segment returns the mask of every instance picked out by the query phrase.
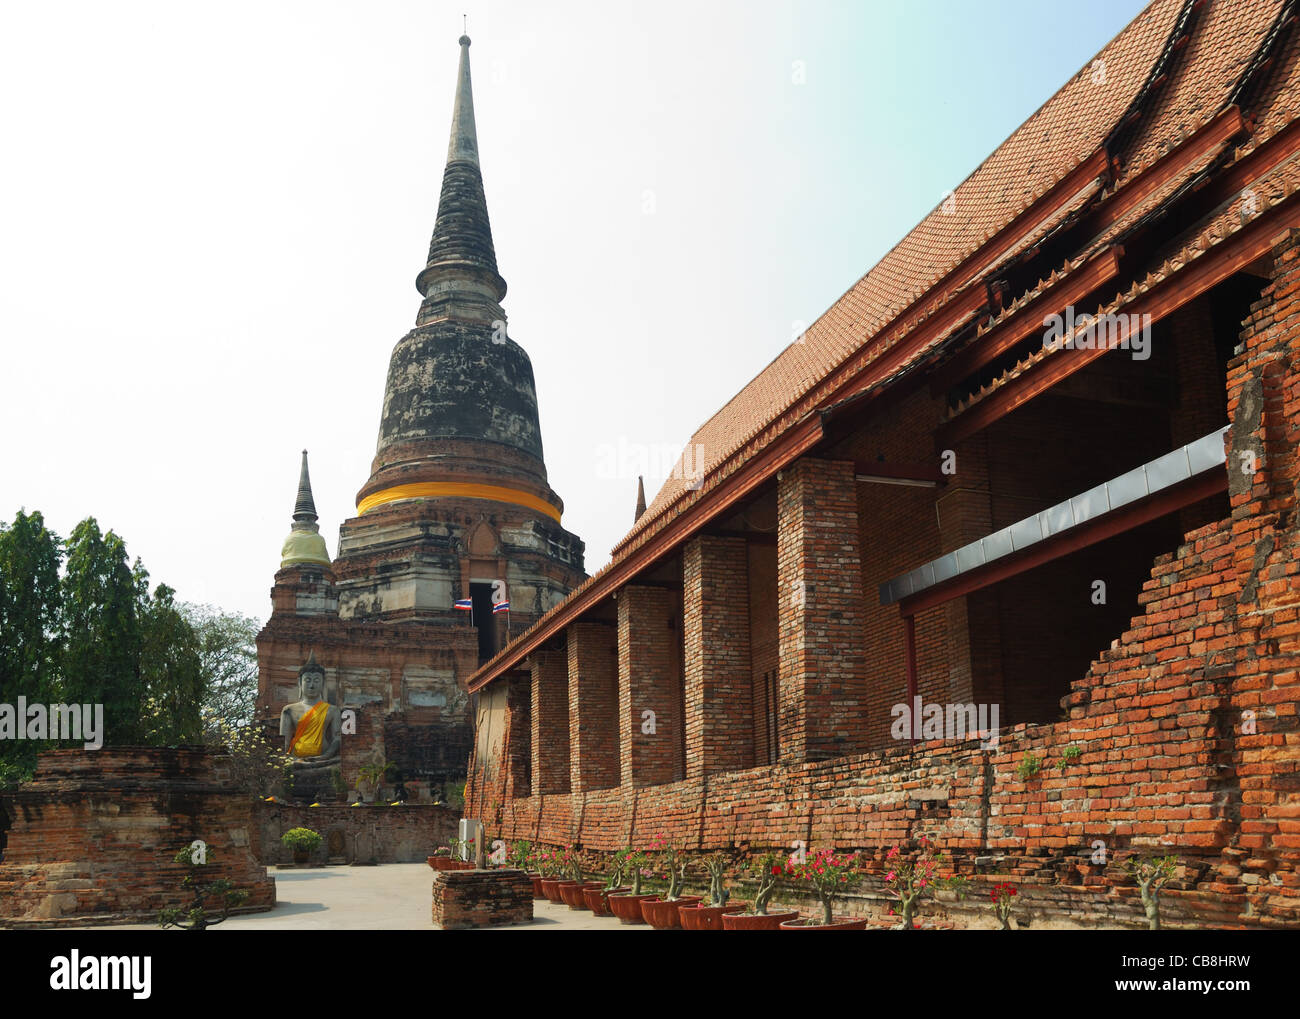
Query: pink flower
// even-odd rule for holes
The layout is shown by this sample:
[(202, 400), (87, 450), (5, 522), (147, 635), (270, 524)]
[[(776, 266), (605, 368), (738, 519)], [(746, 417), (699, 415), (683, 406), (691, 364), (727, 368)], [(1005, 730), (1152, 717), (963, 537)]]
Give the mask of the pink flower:
[(896, 873), (892, 870), (887, 874), (886, 879), (888, 881), (894, 881), (896, 877)]

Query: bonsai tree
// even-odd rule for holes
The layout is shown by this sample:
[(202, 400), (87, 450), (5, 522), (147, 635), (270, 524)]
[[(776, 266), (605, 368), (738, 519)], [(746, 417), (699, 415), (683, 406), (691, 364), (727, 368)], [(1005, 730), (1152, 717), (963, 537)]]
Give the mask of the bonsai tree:
[(1159, 893), (1166, 883), (1174, 876), (1177, 866), (1177, 857), (1172, 855), (1161, 857), (1144, 857), (1136, 859), (1131, 857), (1125, 861), (1124, 868), (1137, 882), (1150, 930), (1160, 930), (1159, 909)]
[[(229, 880), (223, 878), (208, 882), (198, 881), (199, 867), (207, 864), (197, 862), (193, 853), (194, 846), (187, 846), (173, 857), (174, 862), (184, 864), (188, 870), (182, 882), (182, 888), (191, 894), (191, 900), (188, 908), (165, 908), (159, 912), (159, 926), (164, 929), (174, 926), (183, 930), (200, 931), (223, 922), (228, 918), (230, 910), (237, 907), (247, 900), (248, 892), (237, 890)], [(206, 904), (214, 897), (220, 901), (220, 914), (214, 918), (207, 910)], [(210, 847), (204, 850), (204, 858), (210, 862), (213, 853)]]
[(292, 852), (295, 862), (305, 862), (310, 855), (323, 841), (322, 835), (308, 828), (296, 827), (282, 834), (281, 839), (282, 844)]
[(805, 862), (800, 864), (787, 864), (787, 873), (811, 886), (823, 909), (823, 923), (828, 926), (834, 923), (834, 901), (858, 874), (858, 853), (847, 856), (838, 856), (830, 849), (822, 849), (808, 856)]
[(629, 875), (632, 883), (630, 895), (643, 895), (642, 884), (644, 878), (650, 876), (652, 860), (648, 853), (630, 848), (620, 851), (625, 854), (623, 859), (624, 869), (624, 874)]
[[(616, 852), (608, 858), (604, 890), (608, 892), (621, 887), (632, 853), (631, 849), (624, 849)], [(639, 874), (636, 880), (639, 882)]]
[(888, 893), (897, 900), (904, 931), (914, 929), (913, 920), (919, 899), (939, 888), (947, 888), (956, 891), (959, 897), (965, 896), (966, 877), (955, 875), (943, 877), (936, 870), (944, 854), (923, 834), (919, 839), (921, 850), (916, 860), (909, 860), (901, 855), (901, 848), (895, 844), (885, 856), (889, 869), (885, 878)]
[(991, 897), (995, 905), (995, 910), (999, 925), (999, 929), (1006, 930), (1010, 929), (1011, 900), (1017, 893), (1015, 886), (1008, 883), (999, 883), (991, 890)]
[(660, 834), (649, 847), (657, 854), (658, 868), (663, 871), (667, 881), (667, 886), (663, 898), (668, 901), (679, 899), (685, 884), (685, 877), (689, 861), (683, 851), (670, 844), (666, 836)]
[(730, 893), (725, 886), (725, 881), (730, 862), (726, 855), (720, 852), (711, 854), (702, 861), (704, 866), (710, 877), (708, 897), (708, 905), (716, 907), (725, 906)]
[(768, 852), (758, 857), (750, 863), (749, 871), (758, 879), (751, 915), (766, 915), (768, 905), (776, 887), (777, 882), (784, 872), (783, 859), (778, 853)]
[(569, 845), (560, 856), (560, 869), (572, 881), (582, 884), (584, 879), (584, 861), (580, 851)]

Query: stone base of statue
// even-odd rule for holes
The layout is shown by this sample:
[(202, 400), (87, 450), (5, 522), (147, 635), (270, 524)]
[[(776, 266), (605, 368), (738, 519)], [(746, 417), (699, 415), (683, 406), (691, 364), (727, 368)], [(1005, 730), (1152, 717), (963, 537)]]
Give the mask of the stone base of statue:
[(287, 797), (290, 801), (306, 804), (317, 802), (322, 803), (338, 803), (344, 801), (343, 788), (338, 764), (327, 767), (291, 767)]

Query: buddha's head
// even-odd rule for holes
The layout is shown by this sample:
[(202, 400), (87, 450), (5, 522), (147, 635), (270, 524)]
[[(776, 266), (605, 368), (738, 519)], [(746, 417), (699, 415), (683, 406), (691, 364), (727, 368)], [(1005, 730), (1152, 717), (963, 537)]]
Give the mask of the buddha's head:
[(319, 700), (323, 695), (325, 686), (326, 676), (324, 668), (314, 659), (314, 650), (309, 656), (308, 661), (299, 669), (299, 689), (300, 697), (304, 700)]

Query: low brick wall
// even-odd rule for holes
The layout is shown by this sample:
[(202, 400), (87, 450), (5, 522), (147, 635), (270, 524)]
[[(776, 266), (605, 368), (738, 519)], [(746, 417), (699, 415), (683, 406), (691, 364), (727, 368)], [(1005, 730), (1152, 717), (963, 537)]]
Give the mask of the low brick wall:
[(292, 862), (292, 853), (281, 844), (280, 836), (292, 828), (303, 827), (319, 832), (325, 838), (311, 862), (323, 863), (331, 859), (351, 862), (403, 863), (422, 862), (457, 834), (460, 812), (450, 807), (421, 804), (376, 807), (333, 805), (310, 807), (270, 803), (255, 804), (255, 855), (265, 864), (286, 864)]
[(533, 919), (532, 882), (522, 870), (436, 871), (432, 887), (432, 924), (442, 929), (457, 929), (508, 925), (528, 922)]
[(161, 908), (189, 905), (181, 884), (188, 868), (172, 861), (176, 853), (199, 838), (209, 846), (208, 879), (225, 878), (250, 895), (241, 912), (268, 910), (275, 904), (275, 884), (252, 852), (253, 825), (250, 800), (233, 786), (229, 758), (200, 747), (175, 748), (120, 747), (97, 750), (58, 750), (42, 753), (33, 779), (5, 798), (4, 808), (12, 824), (0, 868), (0, 926), (51, 926), (155, 920)]

